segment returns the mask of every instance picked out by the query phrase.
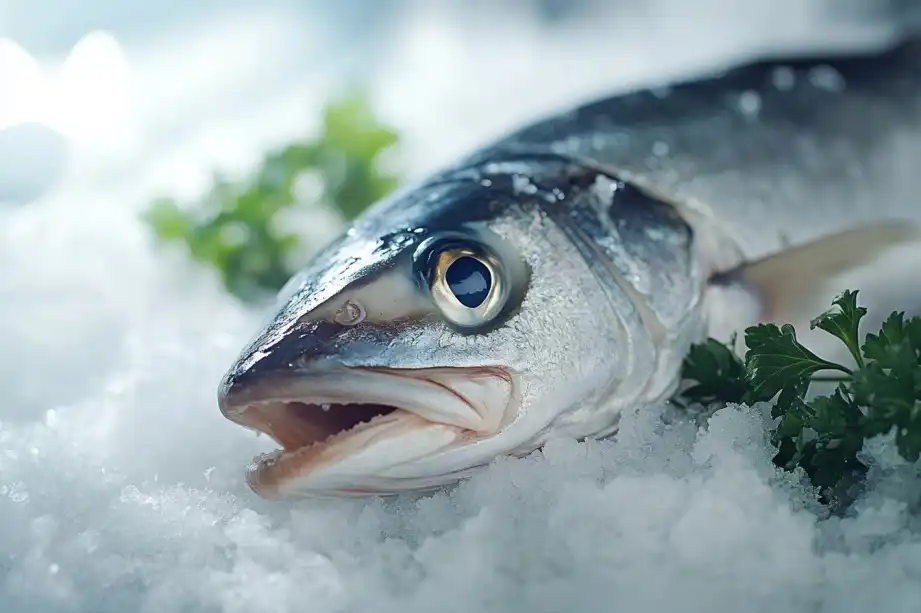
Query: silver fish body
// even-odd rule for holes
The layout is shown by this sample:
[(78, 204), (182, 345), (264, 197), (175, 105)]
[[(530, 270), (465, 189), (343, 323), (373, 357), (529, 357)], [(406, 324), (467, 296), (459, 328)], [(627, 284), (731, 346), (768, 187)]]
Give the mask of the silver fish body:
[(374, 205), (280, 292), (278, 314), (242, 352), (221, 383), (218, 402), (227, 418), (273, 436), (284, 449), (257, 460), (249, 471), (249, 484), (262, 496), (381, 494), (437, 487), (458, 480), (501, 456), (527, 454), (554, 437), (586, 438), (611, 435), (622, 412), (661, 402), (675, 391), (686, 349), (711, 329), (713, 288), (737, 282), (749, 290), (755, 318), (767, 318), (771, 283), (784, 292), (787, 275), (745, 275), (752, 264), (851, 231), (854, 248), (817, 257), (832, 268), (856, 264), (910, 235), (911, 223), (921, 221), (921, 174), (912, 168), (921, 149), (921, 45), (911, 42), (876, 56), (753, 63), (714, 76), (600, 100), (519, 130)]

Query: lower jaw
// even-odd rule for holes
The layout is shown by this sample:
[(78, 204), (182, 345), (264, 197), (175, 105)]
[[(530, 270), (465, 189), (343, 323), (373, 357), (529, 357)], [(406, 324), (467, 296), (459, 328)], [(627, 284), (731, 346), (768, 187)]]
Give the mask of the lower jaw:
[[(369, 473), (367, 467), (373, 463), (374, 473), (413, 460), (473, 436), (472, 432), (453, 426), (430, 422), (404, 410), (397, 410), (392, 413), (375, 418), (348, 431), (335, 435), (320, 443), (296, 449), (275, 451), (256, 458), (247, 470), (247, 483), (256, 494), (267, 499), (278, 499), (294, 497), (333, 497), (379, 495), (395, 495), (403, 492), (437, 488), (458, 478), (445, 476), (417, 479), (396, 479), (376, 478), (360, 484), (360, 475)], [(355, 470), (360, 462), (365, 466), (365, 470)]]

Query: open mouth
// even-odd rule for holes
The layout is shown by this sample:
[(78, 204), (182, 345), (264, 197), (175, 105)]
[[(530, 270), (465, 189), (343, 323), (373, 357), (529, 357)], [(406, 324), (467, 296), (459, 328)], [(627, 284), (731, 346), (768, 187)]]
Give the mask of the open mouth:
[[(221, 410), (229, 419), (246, 427), (270, 435), (282, 448), (255, 459), (248, 472), (249, 485), (260, 495), (271, 495), (293, 479), (303, 479), (320, 470), (358, 455), (373, 444), (429, 427), (452, 433), (451, 441), (460, 436), (472, 438), (494, 434), (501, 426), (512, 398), (512, 380), (504, 370), (492, 368), (441, 368), (406, 370), (348, 368), (333, 372), (293, 374), (280, 379), (265, 380), (256, 385), (232, 392), (220, 398)], [(398, 448), (390, 451), (390, 457), (377, 459), (379, 463), (393, 465), (406, 460), (400, 456), (410, 450)]]
[(292, 401), (288, 402), (273, 402), (251, 405), (247, 411), (247, 419), (245, 424), (269, 435), (287, 452), (325, 442), (338, 435), (347, 433), (361, 425), (391, 414), (398, 410), (396, 407), (377, 404), (352, 404), (324, 403), (320, 404)]

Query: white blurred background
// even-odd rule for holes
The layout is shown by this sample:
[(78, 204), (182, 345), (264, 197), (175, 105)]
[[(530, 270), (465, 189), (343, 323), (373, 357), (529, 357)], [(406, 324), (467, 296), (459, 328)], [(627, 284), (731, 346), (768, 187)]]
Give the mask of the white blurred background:
[(0, 201), (24, 203), (45, 195), (61, 180), (127, 188), (124, 205), (155, 187), (194, 192), (203, 188), (209, 168), (244, 169), (263, 148), (310, 130), (320, 104), (339, 88), (357, 82), (372, 88), (376, 108), (406, 135), (410, 167), (421, 172), (519, 122), (590, 96), (710, 67), (769, 50), (874, 46), (907, 24), (906, 12), (888, 12), (899, 0), (703, 0), (692, 3), (673, 0), (382, 0), (227, 2), (139, 2), (43, 0), (4, 0), (0, 5)]

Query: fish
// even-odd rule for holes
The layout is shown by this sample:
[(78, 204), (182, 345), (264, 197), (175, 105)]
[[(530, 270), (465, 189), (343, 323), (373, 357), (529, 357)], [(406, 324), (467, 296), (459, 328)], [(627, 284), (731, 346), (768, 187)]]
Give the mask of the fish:
[(690, 347), (717, 329), (786, 318), (801, 300), (845, 272), (872, 264), (895, 247), (917, 244), (921, 219), (921, 40), (910, 38), (871, 52), (764, 57), (699, 75), (596, 99), (511, 130), (376, 202), (288, 281), (263, 327), (243, 348), (218, 385), (218, 406), (227, 420), (274, 438), (280, 449), (251, 460), (244, 473), (249, 487), (265, 500), (392, 495), (451, 487), (503, 458), (528, 456), (556, 439), (587, 440), (616, 436), (622, 415), (666, 403), (679, 387), (682, 363)]

